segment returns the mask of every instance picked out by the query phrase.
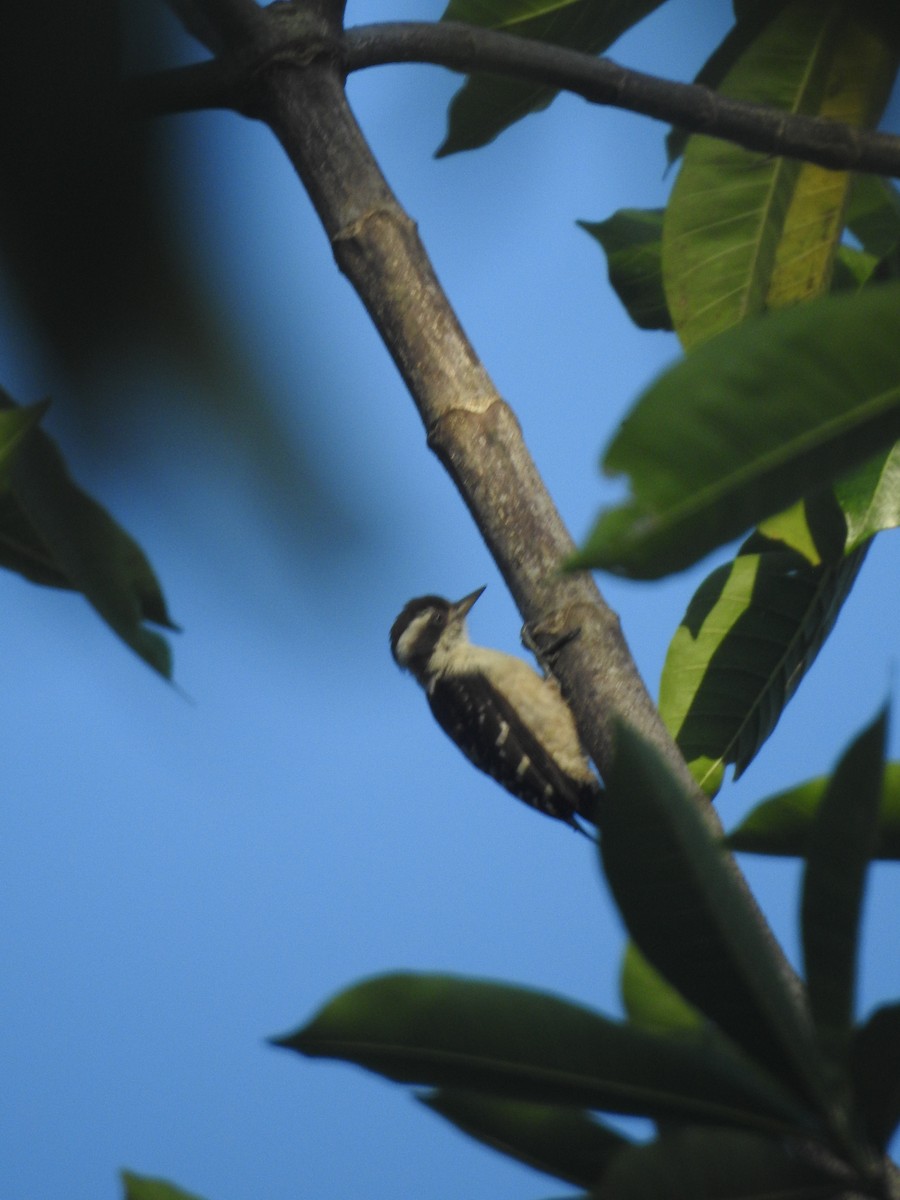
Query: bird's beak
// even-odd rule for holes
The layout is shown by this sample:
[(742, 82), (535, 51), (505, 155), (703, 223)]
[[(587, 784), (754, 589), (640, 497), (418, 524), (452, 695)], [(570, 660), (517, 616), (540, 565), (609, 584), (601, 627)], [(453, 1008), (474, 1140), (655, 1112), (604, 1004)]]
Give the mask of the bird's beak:
[(486, 589), (485, 585), (453, 604), (453, 614), (457, 619), (461, 619), (465, 617)]

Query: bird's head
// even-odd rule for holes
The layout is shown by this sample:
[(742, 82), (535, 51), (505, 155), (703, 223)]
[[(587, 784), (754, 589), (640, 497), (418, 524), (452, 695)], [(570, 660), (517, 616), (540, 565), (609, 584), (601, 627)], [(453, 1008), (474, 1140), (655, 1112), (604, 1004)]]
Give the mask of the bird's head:
[(393, 623), (390, 635), (391, 653), (401, 669), (409, 670), (421, 683), (431, 672), (434, 661), (455, 644), (467, 638), (465, 623), (466, 616), (486, 588), (481, 587), (455, 603), (437, 595), (427, 595), (410, 600)]

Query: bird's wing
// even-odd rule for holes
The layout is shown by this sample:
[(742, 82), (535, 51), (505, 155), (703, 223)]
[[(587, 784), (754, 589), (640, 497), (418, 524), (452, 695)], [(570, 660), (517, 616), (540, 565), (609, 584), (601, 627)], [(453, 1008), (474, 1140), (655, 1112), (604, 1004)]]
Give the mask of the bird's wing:
[(504, 696), (481, 673), (448, 675), (438, 678), (427, 693), (434, 718), (477, 768), (488, 774), (519, 799), (546, 814), (560, 819), (584, 832), (574, 818), (577, 812), (592, 820), (600, 788), (574, 779), (557, 766)]

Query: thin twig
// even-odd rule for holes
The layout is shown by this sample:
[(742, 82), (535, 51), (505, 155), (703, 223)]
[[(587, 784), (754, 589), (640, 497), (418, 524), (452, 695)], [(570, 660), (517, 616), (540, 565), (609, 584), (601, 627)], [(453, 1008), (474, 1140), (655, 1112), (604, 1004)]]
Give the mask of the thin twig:
[(216, 109), (240, 109), (239, 97), (242, 91), (242, 82), (247, 72), (246, 64), (218, 58), (147, 74), (126, 80), (123, 86), (125, 101), (130, 112), (138, 117), (157, 117)]
[[(625, 68), (608, 59), (514, 35), (453, 22), (427, 23), (409, 22), (363, 26), (346, 31), (343, 40), (343, 68), (348, 72), (391, 63), (427, 62), (465, 73), (486, 72), (532, 80), (551, 89), (570, 91), (593, 103), (634, 111), (695, 132), (730, 140), (751, 150), (805, 160), (831, 169), (862, 171), (900, 177), (900, 137), (856, 128), (836, 121), (788, 113), (759, 104), (724, 97), (702, 85), (677, 83)], [(214, 107), (244, 108), (249, 63), (223, 58), (216, 61), (170, 70), (129, 83), (129, 103), (141, 113), (156, 115)]]
[(670, 81), (620, 66), (612, 60), (536, 40), (453, 22), (400, 22), (358, 27), (348, 30), (344, 39), (347, 72), (398, 62), (428, 62), (466, 73), (487, 72), (533, 80), (550, 88), (573, 92), (593, 103), (625, 109), (662, 120), (687, 130), (732, 141), (751, 150), (797, 158), (835, 169), (864, 171), (893, 176), (900, 175), (900, 137), (860, 130), (837, 121), (792, 114), (763, 105), (727, 98), (704, 86)]

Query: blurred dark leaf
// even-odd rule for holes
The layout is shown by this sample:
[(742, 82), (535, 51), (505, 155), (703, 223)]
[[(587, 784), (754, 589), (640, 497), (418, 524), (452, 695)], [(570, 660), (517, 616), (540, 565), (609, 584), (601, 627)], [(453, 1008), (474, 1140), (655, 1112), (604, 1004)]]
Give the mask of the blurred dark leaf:
[(853, 179), (846, 218), (847, 229), (860, 241), (861, 249), (842, 243), (838, 248), (832, 285), (833, 289), (857, 289), (869, 282), (890, 282), (900, 279), (900, 195), (890, 181), (869, 175), (855, 175)]
[[(192, 407), (202, 411), (208, 428), (207, 447), (212, 455), (224, 434), (249, 468), (248, 491), (264, 509), (268, 529), (282, 529), (293, 550), (304, 541), (339, 546), (358, 544), (362, 523), (301, 433), (289, 432), (257, 367), (242, 350), (242, 337), (234, 325), (235, 297), (212, 298), (198, 281), (198, 263), (176, 234), (171, 218), (173, 161), (159, 150), (173, 124), (214, 118), (186, 116), (155, 122), (129, 116), (120, 90), (124, 42), (133, 50), (129, 70), (153, 69), (184, 52), (160, 17), (165, 8), (154, 0), (124, 6), (116, 0), (84, 0), (52, 7), (26, 3), (5, 5), (0, 50), (5, 101), (0, 112), (0, 160), (5, 184), (0, 192), (0, 260), (33, 330), (55, 390), (66, 390), (64, 419), (71, 436), (79, 434), (95, 456), (127, 453), (120, 437), (126, 407), (151, 402), (156, 428), (169, 405), (177, 417)], [(291, 399), (304, 421), (317, 390), (310, 371)], [(65, 389), (59, 389), (59, 369), (65, 376)], [(136, 474), (147, 459), (134, 462)]]
[[(664, 0), (451, 0), (441, 20), (465, 22), (552, 43), (592, 54), (602, 53), (621, 35), (660, 5)], [(489, 74), (478, 74), (468, 78), (451, 102), (448, 133), (437, 153), (438, 157), (486, 145), (505, 128), (529, 113), (545, 108), (556, 95), (556, 90), (530, 81)]]
[(623, 958), (620, 977), (620, 993), (625, 1011), (630, 1023), (650, 1030), (673, 1031), (680, 1029), (696, 1029), (705, 1024), (702, 1015), (692, 1006), (652, 967), (633, 942), (629, 941)]
[(609, 795), (601, 814), (601, 853), (607, 881), (630, 935), (646, 959), (690, 1003), (738, 1045), (748, 1057), (822, 1113), (830, 1102), (807, 1016), (761, 922), (760, 914), (728, 866), (713, 828), (700, 811), (697, 800), (672, 773), (653, 746), (626, 725), (618, 725), (614, 767), (604, 775)]
[(488, 1097), (472, 1092), (446, 1089), (418, 1097), (422, 1102), (473, 1138), (506, 1155), (543, 1172), (577, 1185), (588, 1187), (600, 1178), (607, 1165), (622, 1148), (631, 1144), (625, 1137), (600, 1123), (583, 1109), (525, 1103)]
[(857, 1104), (864, 1118), (868, 1132), (874, 1143), (881, 1151), (886, 1149), (900, 1123), (900, 1002), (879, 1007), (856, 1032), (851, 1050), (851, 1061)]
[(598, 1200), (607, 1197), (617, 1200), (774, 1200), (830, 1200), (843, 1190), (843, 1183), (802, 1161), (791, 1148), (778, 1141), (738, 1131), (689, 1128), (665, 1133), (653, 1143), (627, 1148), (614, 1160), (595, 1193)]
[[(174, 630), (158, 580), (141, 548), (98, 503), (73, 483), (54, 441), (40, 429), (33, 428), (17, 449), (9, 469), (9, 487), (0, 497), (0, 566), (17, 571), (36, 583), (81, 591), (111, 628), (149, 665), (167, 678), (171, 677), (171, 653), (165, 639), (145, 627), (144, 621)], [(0, 410), (30, 412), (16, 409), (8, 397), (1, 396)]]
[(3, 494), (9, 487), (11, 471), (17, 455), (24, 445), (28, 435), (40, 421), (49, 407), (49, 401), (43, 401), (29, 406), (4, 408), (2, 396), (0, 396), (0, 505), (6, 500)]
[[(828, 777), (823, 776), (786, 790), (759, 803), (726, 838), (726, 844), (735, 851), (781, 856), (805, 857), (811, 830), (828, 783)], [(875, 859), (900, 860), (900, 763), (887, 763), (885, 767), (882, 796), (873, 855)]]
[(891, 181), (868, 174), (854, 175), (846, 216), (847, 226), (859, 241), (864, 251), (880, 259), (884, 258), (900, 247), (900, 193)]
[(882, 791), (887, 714), (885, 710), (855, 740), (841, 758), (825, 790), (807, 841), (807, 858), (802, 892), (801, 925), (806, 985), (811, 1010), (823, 1050), (828, 1054), (838, 1075), (844, 1074), (854, 1013), (860, 914), (866, 877), (875, 842)]
[(335, 997), (305, 1027), (275, 1040), (275, 1044), (308, 1056), (348, 1060), (399, 1082), (463, 1089), (530, 1103), (573, 1106), (614, 1112), (743, 1126), (773, 1133), (804, 1129), (808, 1116), (774, 1081), (745, 1062), (721, 1040), (714, 1045), (685, 1031), (667, 1037), (606, 1019), (576, 1004), (528, 989), (442, 975), (395, 974), (364, 981)]
[(161, 194), (153, 177), (149, 126), (128, 119), (120, 95), (122, 8), (115, 0), (86, 0), (49, 9), (37, 4), (5, 5), (0, 52), (5, 101), (0, 112), (0, 155), (5, 183), (0, 195), (0, 252), (45, 343), (57, 354), (65, 369), (77, 376), (134, 341), (174, 345), (192, 362), (191, 338), (198, 325), (197, 306), (163, 229)]

